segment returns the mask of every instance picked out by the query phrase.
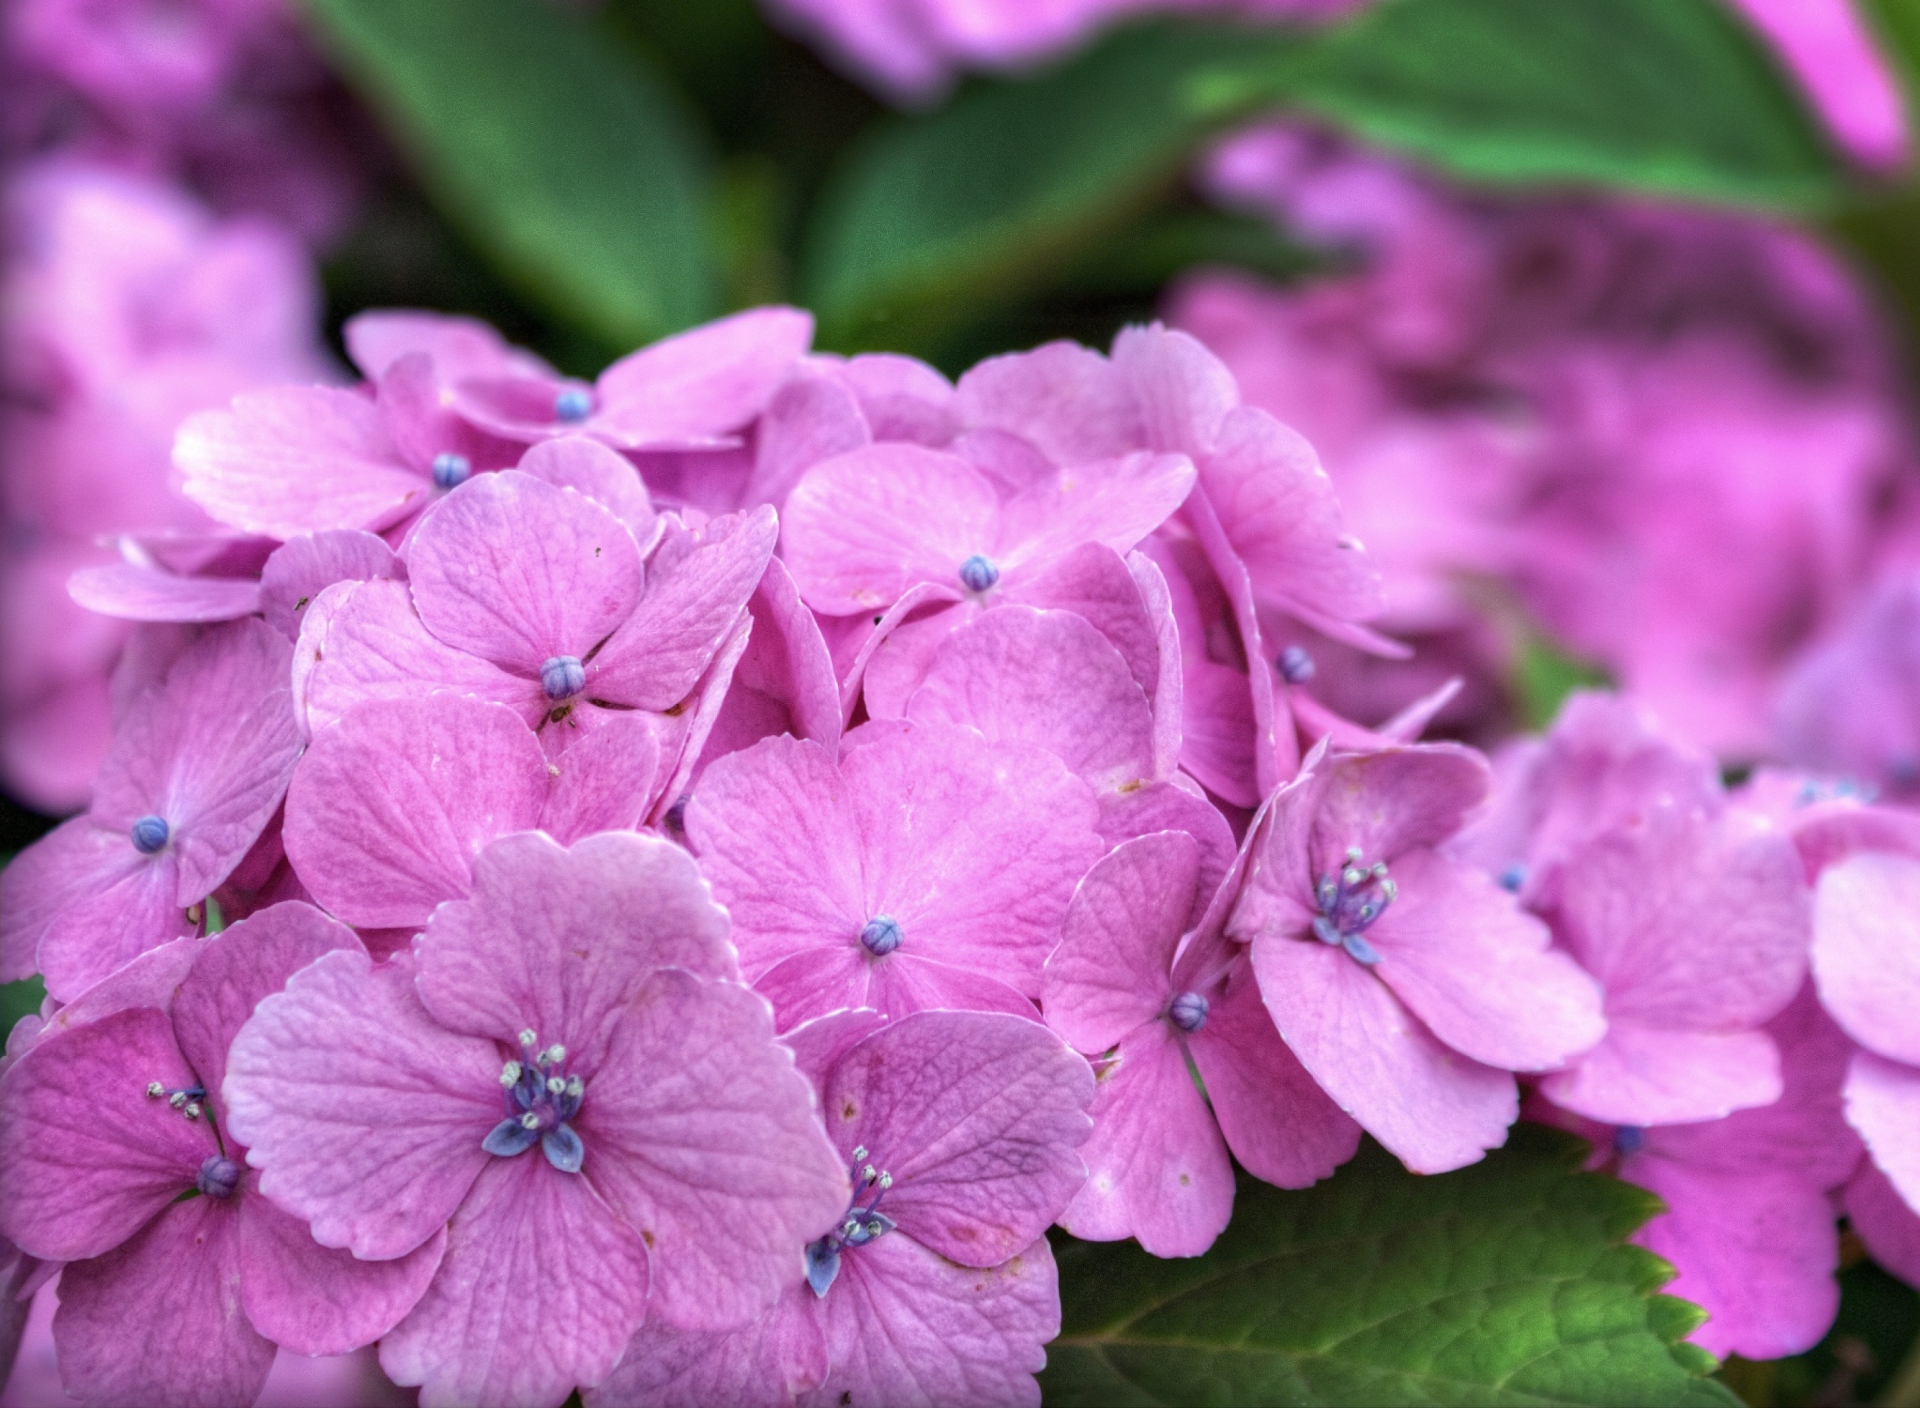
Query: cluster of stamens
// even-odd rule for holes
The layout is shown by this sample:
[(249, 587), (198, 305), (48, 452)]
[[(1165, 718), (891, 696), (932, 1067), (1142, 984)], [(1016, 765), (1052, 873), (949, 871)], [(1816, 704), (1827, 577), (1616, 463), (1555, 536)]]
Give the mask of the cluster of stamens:
[(846, 1214), (838, 1228), (807, 1246), (805, 1255), (808, 1283), (818, 1297), (824, 1297), (837, 1275), (843, 1248), (862, 1246), (894, 1228), (895, 1223), (877, 1210), (884, 1194), (892, 1185), (891, 1175), (868, 1161), (869, 1153), (865, 1146), (856, 1146), (852, 1153), (854, 1164), (849, 1170), (854, 1184), (854, 1195)]
[(1378, 953), (1361, 935), (1386, 911), (1398, 893), (1384, 861), (1365, 866), (1359, 846), (1347, 849), (1345, 863), (1336, 875), (1323, 875), (1316, 884), (1315, 895), (1320, 912), (1313, 920), (1312, 931), (1323, 943), (1343, 949), (1356, 961), (1369, 967), (1381, 961)]
[(181, 1113), (190, 1121), (199, 1119), (204, 1111), (203, 1102), (207, 1096), (204, 1088), (197, 1084), (179, 1090), (171, 1090), (158, 1080), (148, 1083), (146, 1094), (149, 1099), (165, 1099), (171, 1108)]
[(981, 554), (974, 554), (961, 563), (957, 573), (963, 585), (971, 592), (983, 593), (991, 589), (999, 580), (1000, 571), (992, 560)]
[(527, 1028), (518, 1035), (525, 1058), (505, 1061), (499, 1077), (508, 1114), (483, 1141), (484, 1150), (499, 1157), (514, 1157), (539, 1143), (550, 1164), (564, 1172), (579, 1172), (584, 1160), (584, 1145), (568, 1122), (578, 1113), (584, 1097), (583, 1077), (565, 1072), (566, 1048), (558, 1042), (539, 1051), (537, 1033)]

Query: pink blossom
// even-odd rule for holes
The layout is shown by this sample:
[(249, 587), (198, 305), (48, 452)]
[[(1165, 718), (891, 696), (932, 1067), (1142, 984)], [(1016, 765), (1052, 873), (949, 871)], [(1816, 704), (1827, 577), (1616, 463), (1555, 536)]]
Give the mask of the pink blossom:
[[(1093, 1134), (1082, 1150), (1090, 1175), (1060, 1218), (1073, 1235), (1099, 1241), (1135, 1236), (1155, 1256), (1190, 1256), (1203, 1252), (1226, 1226), (1233, 1204), (1234, 1175), (1227, 1151), (1254, 1175), (1284, 1187), (1301, 1187), (1329, 1174), (1356, 1151), (1360, 1130), (1313, 1081), (1281, 1039), (1260, 1000), (1252, 968), (1220, 931), (1241, 879), (1238, 866), (1224, 884), (1203, 876), (1201, 848), (1185, 832), (1161, 831), (1126, 841), (1093, 867), (1076, 891), (1059, 946), (1048, 960), (1043, 993), (1047, 1022), (1098, 1065)], [(1203, 1096), (1189, 1074), (1190, 1060), (1207, 1086)]]
[(5, 914), (0, 930), (5, 957), (0, 973), (10, 980), (39, 970), (55, 996), (68, 1001), (137, 954), (188, 930), (184, 912), (211, 893), (246, 855), (278, 809), (301, 749), (285, 680), (292, 651), (283, 639), (260, 621), (248, 620), (212, 630), (191, 647), (129, 710), (95, 785), (92, 807), (30, 847), (0, 875)]
[(1803, 656), (1781, 687), (1777, 709), (1780, 751), (1789, 763), (1848, 778), (1903, 802), (1920, 789), (1920, 668), (1920, 581), (1910, 572), (1885, 576), (1836, 633)]
[(1319, 758), (1273, 799), (1252, 847), (1245, 889), (1227, 925), (1228, 934), (1248, 942), (1261, 995), (1286, 1044), (1336, 1103), (1416, 1172), (1436, 1172), (1470, 1163), (1501, 1143), (1519, 1108), (1513, 1072), (1555, 1070), (1606, 1034), (1599, 988), (1491, 878), (1447, 858), (1439, 850), (1486, 795), (1489, 771), (1480, 756), (1456, 745), (1433, 744)]
[(659, 839), (609, 832), (564, 849), (543, 834), (525, 833), (495, 841), (476, 861), (472, 898), (442, 904), (406, 958), (376, 968), (360, 953), (319, 960), (258, 1010), (234, 1043), (224, 1094), (267, 1196), (311, 1221), (315, 1238), (371, 1262), (391, 1260), (445, 1235), (446, 1258), (422, 1301), (381, 1343), (382, 1366), (397, 1382), (422, 1385), (424, 1403), (561, 1403), (575, 1386), (601, 1382), (645, 1319), (710, 1331), (738, 1327), (764, 1310), (798, 1269), (800, 1247), (845, 1206), (846, 1175), (813, 1120), (807, 1090), (774, 1038), (766, 1004), (734, 984), (726, 921), (685, 853)]
[(1050, 754), (1029, 744), (989, 744), (976, 733), (949, 725), (872, 725), (849, 736), (838, 758), (816, 742), (770, 737), (709, 767), (685, 812), (686, 835), (718, 899), (732, 914), (743, 972), (773, 1003), (783, 1026), (842, 1007), (869, 1006), (896, 1017), (931, 1006), (1033, 1014), (1044, 961), (1056, 943), (1075, 884), (1106, 848), (1094, 829), (1098, 814), (1091, 790)]
[(314, 1243), (305, 1226), (263, 1196), (229, 1120), (221, 1089), (231, 1039), (258, 1001), (323, 953), (359, 950), (351, 932), (305, 905), (267, 909), (208, 941), (186, 941), (157, 1005), (92, 1003), (94, 1010), (44, 1033), (0, 1078), (0, 1156), (8, 1171), (0, 1227), (34, 1256), (65, 1263), (53, 1331), (66, 1390), (88, 1404), (252, 1402), (265, 1382), (278, 1344), (302, 1354), (342, 1353), (378, 1338), (409, 1312), (433, 1276), (446, 1240), (435, 1235), (399, 1259), (370, 1263)]

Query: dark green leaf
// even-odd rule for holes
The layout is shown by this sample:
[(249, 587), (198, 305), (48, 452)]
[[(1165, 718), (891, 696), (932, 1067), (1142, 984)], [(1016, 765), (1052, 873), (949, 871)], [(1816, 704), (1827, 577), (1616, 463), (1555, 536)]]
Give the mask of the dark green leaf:
[(1731, 1405), (1737, 1401), (1711, 1378), (1712, 1357), (1681, 1341), (1703, 1318), (1697, 1308), (1654, 1292), (1672, 1274), (1665, 1262), (1620, 1241), (1660, 1208), (1652, 1195), (1602, 1175), (1579, 1173), (1586, 1146), (1558, 1132), (1522, 1124), (1507, 1147), (1477, 1166), (1434, 1178), (1411, 1175), (1371, 1143), (1333, 1179), (1307, 1191), (1285, 1192), (1243, 1179), (1232, 1225), (1209, 1255), (1186, 1261), (1156, 1261), (1131, 1244), (1067, 1243), (1059, 1253), (1064, 1325), (1041, 1381), (1048, 1405), (1270, 1404), (1546, 1404)]
[(1500, 183), (1576, 182), (1618, 186), (1708, 201), (1799, 209), (1829, 206), (1846, 191), (1845, 172), (1813, 118), (1757, 37), (1717, 0), (1391, 0), (1325, 36), (1307, 56), (1292, 56), (1259, 74), (1242, 62), (1207, 84), (1203, 92), (1222, 104), (1244, 104), (1248, 85), (1299, 103), (1371, 142), (1416, 156), (1455, 176)]
[(351, 81), (385, 119), (434, 196), (508, 277), (557, 313), (622, 350), (704, 318), (715, 312), (714, 280), (704, 255), (706, 156), (701, 139), (662, 84), (562, 7), (537, 0), (304, 0), (324, 42)]
[(1529, 635), (1520, 644), (1514, 666), (1512, 685), (1522, 725), (1531, 730), (1543, 730), (1552, 723), (1568, 695), (1581, 688), (1604, 688), (1610, 683), (1606, 672), (1565, 653), (1541, 636)]
[(1228, 33), (1188, 28), (1156, 27), (1120, 32), (1061, 68), (1022, 82), (979, 82), (937, 113), (885, 122), (854, 146), (825, 191), (803, 262), (803, 290), (822, 320), (824, 342), (840, 346), (924, 347), (946, 327), (1016, 300), (1061, 278), (1080, 256), (1171, 187), (1198, 142), (1233, 114), (1196, 105), (1189, 90), (1191, 77), (1251, 48), (1279, 56), (1298, 42), (1284, 32)]
[(15, 1023), (23, 1017), (38, 1012), (45, 997), (44, 983), (37, 975), (14, 982), (0, 985), (0, 1042), (4, 1042)]

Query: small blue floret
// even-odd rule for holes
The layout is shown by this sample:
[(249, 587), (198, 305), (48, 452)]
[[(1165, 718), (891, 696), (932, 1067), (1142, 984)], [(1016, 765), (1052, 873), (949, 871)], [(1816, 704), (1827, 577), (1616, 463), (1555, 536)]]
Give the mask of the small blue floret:
[(433, 482), (439, 489), (450, 490), (465, 482), (472, 474), (472, 463), (466, 456), (452, 452), (444, 452), (435, 456), (431, 468)]
[(130, 832), (133, 844), (140, 853), (147, 855), (156, 854), (166, 846), (170, 837), (170, 825), (165, 819), (157, 815), (149, 815), (138, 818), (132, 825)]
[(576, 656), (556, 656), (547, 660), (541, 667), (541, 680), (544, 692), (550, 700), (557, 701), (571, 697), (584, 689), (586, 682), (583, 662)]
[(991, 560), (981, 554), (975, 554), (964, 561), (960, 566), (958, 575), (963, 584), (970, 592), (985, 592), (992, 588), (1000, 578), (999, 569)]
[(1613, 1137), (1614, 1151), (1623, 1156), (1638, 1153), (1645, 1144), (1645, 1129), (1636, 1126), (1624, 1125), (1616, 1129)]
[(569, 388), (557, 393), (554, 404), (554, 415), (557, 420), (571, 424), (585, 421), (592, 412), (591, 396), (587, 391), (577, 388)]
[(1527, 867), (1515, 862), (1502, 870), (1497, 878), (1500, 885), (1510, 892), (1517, 893), (1525, 884), (1528, 873)]
[(1316, 665), (1310, 653), (1301, 646), (1294, 645), (1286, 648), (1277, 659), (1277, 667), (1283, 678), (1292, 684), (1303, 684), (1311, 680), (1316, 672)]
[(1168, 1014), (1173, 1023), (1184, 1032), (1193, 1033), (1202, 1029), (1207, 1019), (1210, 1005), (1206, 997), (1194, 992), (1183, 992), (1174, 998), (1170, 1005)]
[(860, 931), (859, 938), (862, 945), (876, 957), (883, 957), (897, 949), (903, 938), (903, 931), (897, 920), (887, 915), (879, 915), (869, 920)]
[(196, 1186), (201, 1193), (219, 1199), (230, 1198), (238, 1187), (241, 1177), (241, 1169), (233, 1162), (218, 1155), (211, 1155), (203, 1163), (196, 1177)]

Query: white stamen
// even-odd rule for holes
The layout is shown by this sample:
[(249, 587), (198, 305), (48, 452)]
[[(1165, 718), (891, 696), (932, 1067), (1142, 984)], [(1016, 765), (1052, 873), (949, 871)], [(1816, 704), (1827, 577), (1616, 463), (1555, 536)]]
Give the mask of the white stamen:
[(563, 1094), (566, 1088), (566, 1082), (562, 1077), (553, 1076), (548, 1078), (545, 1084), (549, 1093), (556, 1095)]
[(500, 1076), (500, 1082), (503, 1087), (511, 1087), (519, 1081), (523, 1073), (523, 1068), (520, 1062), (509, 1060), (503, 1066)]
[(539, 1128), (540, 1116), (529, 1110), (520, 1117), (520, 1122), (523, 1127), (530, 1130)]
[(537, 1035), (532, 1028), (521, 1030), (518, 1038), (519, 1044), (525, 1047), (533, 1047), (537, 1041)]
[(567, 1049), (563, 1044), (555, 1043), (542, 1053), (540, 1058), (541, 1064), (557, 1064), (565, 1060)]
[(160, 1098), (166, 1093), (163, 1083), (156, 1081), (149, 1083), (146, 1089), (147, 1097), (155, 1099)]
[(881, 1172), (877, 1181), (879, 1186), (882, 1190), (889, 1189), (892, 1185), (893, 1181), (889, 1172)]
[(852, 1152), (852, 1156), (855, 1161), (859, 1161), (864, 1160), (867, 1156), (868, 1151), (864, 1145), (858, 1145)]
[(189, 1102), (186, 1106), (184, 1112), (186, 1118), (190, 1120), (194, 1120), (198, 1119), (202, 1111), (201, 1105), (197, 1102)]

